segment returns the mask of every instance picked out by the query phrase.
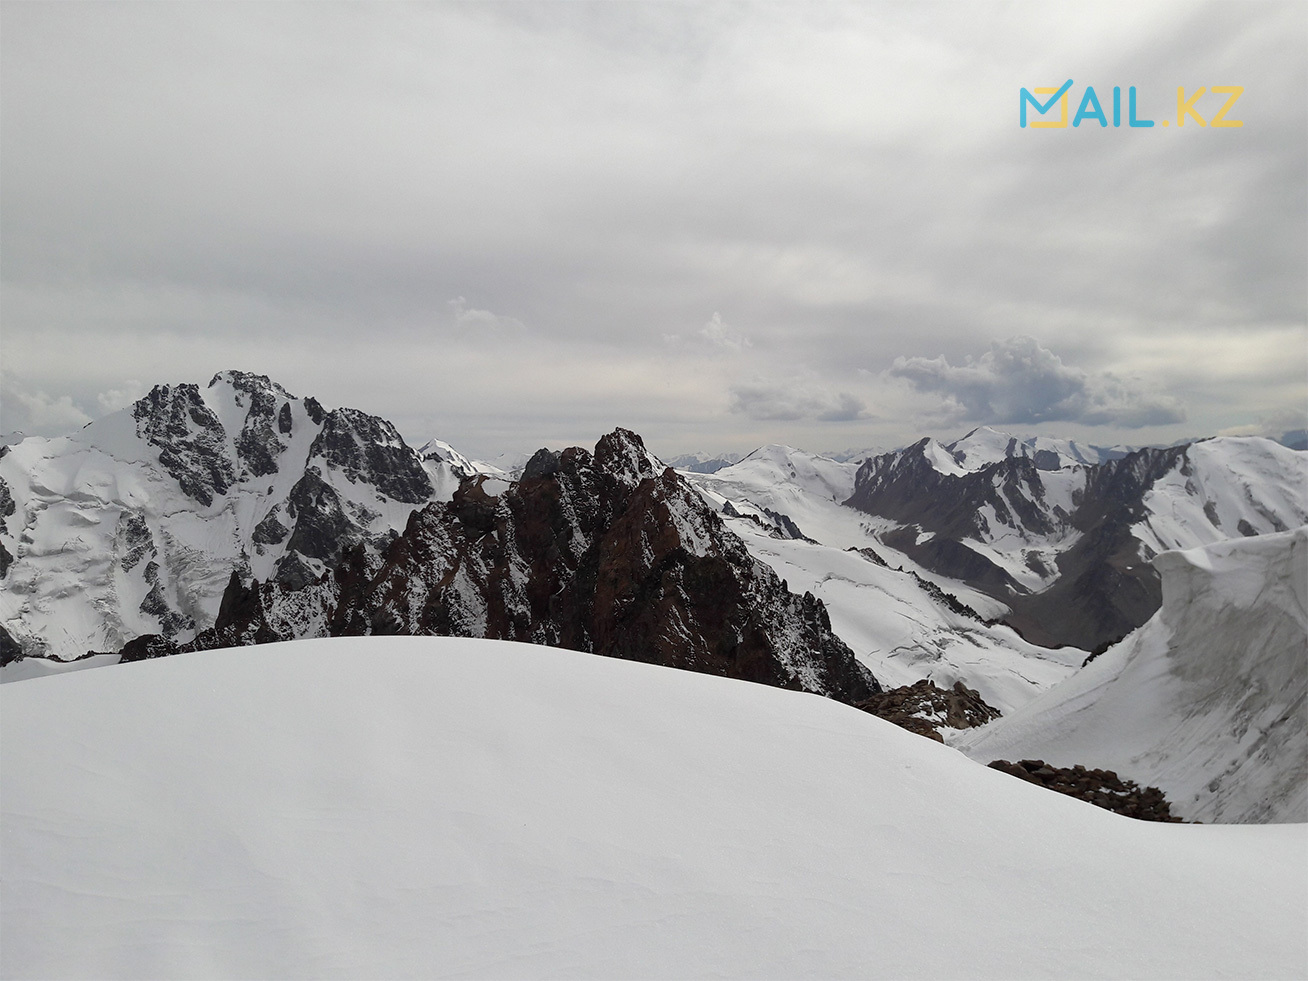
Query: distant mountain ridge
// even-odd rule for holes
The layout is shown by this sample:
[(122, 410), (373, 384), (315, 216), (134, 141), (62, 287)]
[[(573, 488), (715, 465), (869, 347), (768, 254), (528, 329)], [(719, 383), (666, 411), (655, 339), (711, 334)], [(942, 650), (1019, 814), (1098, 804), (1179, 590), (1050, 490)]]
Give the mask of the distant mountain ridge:
[(1019, 437), (984, 426), (973, 430), (960, 439), (944, 446), (958, 464), (965, 469), (972, 470), (1010, 458), (1018, 457), (1031, 459), (1039, 469), (1049, 471), (1075, 465), (1098, 465), (1122, 458), (1139, 448), (1125, 446), (1101, 447), (1045, 436)]
[(943, 445), (928, 437), (904, 449), (870, 459), (858, 469), (848, 506), (888, 522), (878, 538), (929, 570), (967, 584), (1003, 602), (1012, 611), (1005, 619), (1033, 641), (1050, 646), (1065, 644), (1091, 649), (1116, 640), (1146, 621), (1162, 601), (1157, 574), (1147, 560), (1164, 549), (1191, 547), (1227, 538), (1279, 532), (1308, 522), (1308, 456), (1258, 437), (1222, 437), (1164, 449), (1144, 448), (1098, 465), (1071, 463), (1059, 449), (1007, 441), (998, 460), (995, 439), (988, 438)]
[(714, 455), (702, 452), (698, 452), (690, 454), (683, 454), (670, 459), (665, 462), (676, 469), (696, 473), (713, 473), (732, 465), (741, 459), (741, 455), (736, 453), (729, 453)]
[[(29, 438), (0, 446), (0, 659), (46, 656), (63, 659), (114, 649), (147, 634), (181, 646), (218, 624), (234, 572), (243, 589), (298, 599), (265, 611), (277, 637), (328, 629), (322, 588), (345, 560), (372, 578), (417, 511), (448, 504), (460, 531), (445, 544), (473, 592), (459, 599), (443, 584), (410, 627), (435, 630), (435, 608), (445, 609), (454, 630), (486, 617), (527, 579), (498, 571), (464, 520), (488, 522), (501, 501), (520, 507), (542, 472), (567, 456), (577, 474), (562, 480), (571, 512), (549, 521), (579, 529), (605, 506), (575, 489), (595, 482), (579, 450), (502, 458), (499, 465), (474, 461), (440, 438), (412, 448), (389, 422), (353, 408), (329, 409), (258, 374), (224, 370), (206, 385), (158, 385), (132, 406), (59, 439)], [(1078, 658), (1049, 650), (1062, 643), (1092, 651), (1144, 622), (1159, 605), (1159, 588), (1148, 557), (1160, 551), (1297, 526), (1308, 521), (1308, 457), (1254, 438), (1227, 438), (1162, 449), (1099, 448), (1045, 437), (1021, 438), (982, 427), (949, 444), (927, 439), (898, 450), (842, 460), (772, 443), (722, 467), (734, 455), (677, 457), (687, 478), (646, 509), (667, 523), (667, 501), (683, 499), (686, 486), (778, 574), (838, 606), (841, 628), (861, 636), (860, 658), (906, 685), (926, 676), (948, 688), (960, 680), (1006, 711), (1062, 676)], [(489, 636), (581, 635), (536, 603), (530, 630), (505, 619)], [(365, 589), (344, 604), (331, 595), (332, 616), (347, 608), (377, 613), (395, 608)], [(593, 622), (575, 642), (587, 650), (605, 645)], [(665, 467), (640, 445), (642, 468), (661, 480)], [(982, 669), (968, 653), (977, 645), (1004, 666)], [(516, 570), (526, 552), (507, 542), (500, 559)], [(1014, 625), (1026, 640), (992, 626), (996, 619)], [(306, 622), (294, 628), (286, 611), (298, 606)]]

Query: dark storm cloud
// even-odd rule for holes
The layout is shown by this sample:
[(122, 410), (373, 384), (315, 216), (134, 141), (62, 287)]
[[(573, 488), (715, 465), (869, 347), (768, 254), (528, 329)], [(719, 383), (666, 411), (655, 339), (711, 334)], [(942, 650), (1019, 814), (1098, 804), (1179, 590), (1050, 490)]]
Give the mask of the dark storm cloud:
[(954, 366), (943, 357), (928, 359), (920, 357), (896, 359), (888, 374), (909, 381), (917, 390), (942, 396), (945, 414), (964, 420), (998, 424), (1028, 425), (1065, 421), (1094, 426), (1115, 425), (1136, 428), (1181, 422), (1187, 418), (1182, 407), (1170, 397), (1147, 392), (1109, 374), (1090, 375), (1065, 363), (1030, 337), (1020, 337), (993, 343), (987, 353)]
[[(1216, 430), (1303, 398), (1302, 342), (1308, 221), (1303, 7), (1258, 4), (1006, 5), (549, 4), (545, 5), (9, 5), (0, 6), (5, 155), (0, 156), (6, 417), (22, 392), (42, 419), (98, 414), (101, 398), (132, 380), (202, 380), (229, 365), (270, 373), (297, 391), (355, 402), (418, 426), (459, 425), (450, 440), (534, 443), (573, 424), (586, 432), (634, 412), (653, 441), (694, 432), (716, 450), (762, 436), (802, 444), (822, 439), (826, 418), (869, 426), (868, 443), (911, 439), (928, 416), (877, 381), (896, 359), (937, 355), (956, 367), (993, 337), (1031, 334), (1091, 378), (1128, 377), (1192, 407), (1191, 425)], [(1019, 129), (1017, 89), (1072, 79), (1108, 98), (1113, 85), (1138, 85), (1144, 109), (1161, 123), (1179, 85), (1244, 84), (1239, 130)], [(1128, 414), (1129, 393), (1107, 396), (1112, 425), (1166, 425), (1167, 412)]]

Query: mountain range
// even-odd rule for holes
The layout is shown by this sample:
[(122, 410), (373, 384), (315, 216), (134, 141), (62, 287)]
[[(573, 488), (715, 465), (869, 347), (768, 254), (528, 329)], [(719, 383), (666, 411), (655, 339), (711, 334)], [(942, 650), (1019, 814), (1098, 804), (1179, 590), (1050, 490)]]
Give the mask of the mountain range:
[[(525, 641), (806, 691), (896, 717), (910, 728), (1009, 758), (1053, 744), (1053, 727), (1028, 740), (999, 740), (1011, 723), (1121, 661), (1127, 645), (1201, 650), (1203, 664), (1225, 663), (1212, 638), (1153, 626), (1167, 611), (1167, 575), (1182, 575), (1171, 555), (1230, 542), (1276, 542), (1308, 522), (1308, 455), (1259, 438), (1215, 438), (1167, 448), (1101, 448), (980, 428), (949, 444), (927, 438), (899, 449), (835, 459), (775, 444), (733, 461), (696, 454), (668, 466), (648, 452), (638, 434), (616, 428), (590, 450), (574, 447), (488, 463), (472, 460), (439, 438), (411, 447), (390, 422), (352, 408), (329, 409), (260, 375), (224, 370), (206, 385), (158, 385), (135, 404), (65, 437), (15, 439), (0, 450), (0, 674), (7, 681), (187, 652), (296, 639), (403, 634)], [(1281, 805), (1203, 804), (1192, 783), (1171, 781), (1167, 766), (1137, 767), (1133, 777), (1180, 795), (1182, 817), (1279, 821), (1308, 810), (1296, 795), (1308, 778), (1273, 764)], [(1268, 713), (1292, 720), (1279, 738), (1292, 747), (1304, 727), (1290, 705), (1296, 685), (1260, 683), (1257, 705), (1206, 717), (1223, 733)], [(1231, 802), (1258, 784), (1250, 754), (1210, 727), (1198, 742), (1223, 749)], [(1088, 738), (1056, 762), (1096, 765), (1140, 756)], [(1278, 583), (1281, 566), (1231, 546), (1245, 578)], [(1159, 712), (1171, 719), (1198, 689), (1181, 687)], [(1293, 617), (1281, 631), (1294, 641), (1306, 632)], [(1257, 650), (1244, 677), (1261, 677)], [(1219, 778), (1212, 760), (1192, 772)], [(1122, 681), (1104, 692), (1141, 687)]]

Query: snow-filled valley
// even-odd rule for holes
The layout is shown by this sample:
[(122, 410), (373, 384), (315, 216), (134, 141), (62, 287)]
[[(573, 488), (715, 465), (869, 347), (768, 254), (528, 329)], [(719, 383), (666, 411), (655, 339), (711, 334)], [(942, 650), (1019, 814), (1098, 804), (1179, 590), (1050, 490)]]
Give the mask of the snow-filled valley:
[[(942, 589), (985, 618), (1001, 614), (1005, 607), (982, 593), (931, 572), (882, 542), (877, 533), (889, 525), (842, 505), (852, 492), (857, 462), (842, 463), (789, 447), (771, 446), (760, 449), (739, 463), (710, 475), (687, 475), (718, 509), (728, 504), (740, 517), (727, 519), (730, 527), (796, 591), (810, 591), (827, 605), (834, 629), (883, 683), (895, 687), (925, 678), (947, 688), (959, 680), (978, 691), (987, 702), (1006, 713), (1066, 676), (1084, 661), (1088, 652), (1071, 648), (1053, 650), (1028, 643), (1012, 630), (951, 609), (930, 592), (932, 586)], [(802, 539), (778, 535), (772, 512), (789, 518)]]
[(818, 696), (550, 648), (453, 638), (372, 638), (311, 641), (201, 653), (6, 685), (0, 688), (4, 788), (0, 829), (0, 972), (6, 977), (990, 977), (1303, 977), (1308, 968), (1303, 916), (1308, 880), (1308, 825), (1192, 826), (1137, 822), (1025, 784), (876, 718)]

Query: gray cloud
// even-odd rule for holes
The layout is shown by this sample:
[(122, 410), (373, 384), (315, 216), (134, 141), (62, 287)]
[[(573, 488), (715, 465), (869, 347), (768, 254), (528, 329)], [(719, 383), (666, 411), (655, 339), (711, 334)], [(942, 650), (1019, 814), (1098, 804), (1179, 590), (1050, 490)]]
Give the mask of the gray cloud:
[(7, 375), (0, 377), (4, 390), (0, 397), (0, 433), (21, 432), (27, 434), (37, 434), (69, 432), (91, 421), (91, 417), (66, 394), (53, 397), (43, 390), (30, 390)]
[(782, 382), (757, 380), (732, 386), (730, 393), (730, 412), (743, 414), (754, 420), (767, 421), (788, 421), (811, 420), (822, 422), (850, 422), (865, 417), (867, 410), (865, 403), (850, 393), (825, 391), (811, 382), (800, 381)]
[[(821, 440), (824, 414), (856, 421), (870, 445), (915, 439), (913, 412), (853, 409), (823, 391), (879, 406), (898, 395), (850, 380), (857, 367), (880, 379), (896, 359), (927, 350), (957, 367), (992, 338), (1029, 333), (1083, 371), (1105, 403), (1100, 429), (1148, 420), (1156, 441), (1229, 427), (1306, 398), (1308, 124), (1289, 94), (1308, 90), (1304, 6), (1267, 4), (1012, 5), (984, 2), (965, 5), (592, 4), (512, 5), (0, 5), (0, 77), (5, 109), (0, 204), (5, 224), (3, 357), (20, 387), (95, 413), (97, 395), (140, 381), (204, 380), (225, 366), (270, 373), (297, 391), (452, 430), (419, 433), (498, 453), (626, 417), (633, 404), (653, 445), (693, 430), (707, 448), (747, 450), (754, 439)], [(1017, 89), (1070, 78), (1083, 86), (1138, 85), (1145, 113), (1162, 122), (1178, 85), (1243, 84), (1242, 129), (1019, 129)], [(819, 395), (755, 392), (751, 378), (787, 378), (802, 364)], [(1166, 380), (1159, 405), (1128, 412), (1136, 375)], [(1193, 418), (1176, 428), (1165, 398), (1186, 402)], [(426, 384), (458, 364), (459, 384)]]
[(523, 322), (513, 317), (497, 314), (487, 310), (470, 307), (464, 297), (460, 296), (448, 302), (456, 326), (465, 330), (496, 335), (506, 332), (518, 332), (525, 329)]
[(1029, 337), (1019, 337), (992, 343), (990, 351), (953, 366), (943, 357), (931, 359), (920, 357), (897, 358), (888, 373), (893, 377), (906, 379), (916, 390), (941, 396), (943, 415), (963, 420), (1010, 425), (1030, 425), (1063, 421), (1095, 426), (1115, 425), (1133, 428), (1183, 422), (1187, 414), (1174, 398), (1147, 391), (1109, 373), (1091, 374), (1063, 363), (1059, 357)]
[(747, 347), (753, 346), (751, 342), (743, 330), (729, 325), (723, 322), (720, 313), (716, 312), (699, 332), (699, 336), (712, 346), (739, 353)]

